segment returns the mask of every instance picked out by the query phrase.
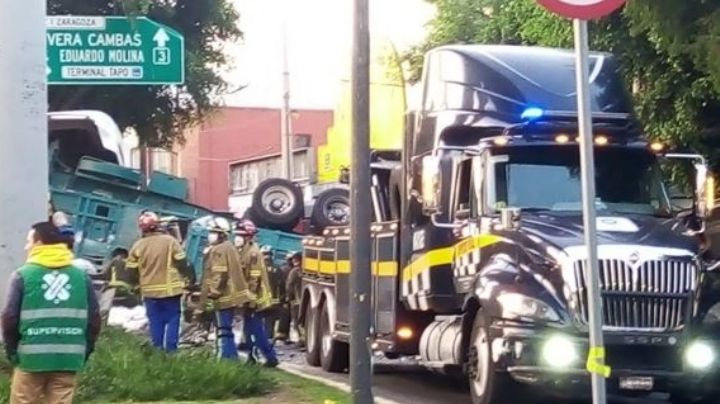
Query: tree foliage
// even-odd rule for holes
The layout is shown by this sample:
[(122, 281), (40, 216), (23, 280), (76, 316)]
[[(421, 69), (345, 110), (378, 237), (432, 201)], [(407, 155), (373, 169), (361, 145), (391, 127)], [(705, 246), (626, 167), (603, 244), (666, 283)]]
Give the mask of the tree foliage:
[(228, 0), (47, 0), (48, 15), (114, 15), (145, 16), (171, 27), (185, 36), (186, 83), (176, 86), (50, 86), (49, 91), (49, 110), (88, 109), (99, 109), (111, 115), (123, 130), (130, 127), (136, 130), (143, 144), (160, 147), (171, 145), (175, 141), (183, 142), (183, 130), (201, 122), (217, 103), (218, 96), (227, 90), (227, 83), (220, 77), (220, 69), (231, 63), (221, 46), (221, 42), (239, 39), (242, 35), (237, 26), (238, 15)]
[[(720, 56), (720, 0), (630, 0), (623, 10), (590, 25), (591, 49), (615, 53), (620, 59), (627, 85), (633, 90), (637, 115), (651, 137), (668, 141), (676, 146), (697, 148), (709, 155), (716, 166), (720, 163), (720, 154), (709, 145), (720, 143)], [(536, 0), (427, 0), (437, 6), (437, 14), (429, 26), (430, 32), (425, 42), (404, 56), (411, 66), (411, 77), (417, 81), (421, 67), (422, 54), (430, 48), (451, 43), (491, 43), (537, 45), (560, 47), (572, 47), (572, 24), (568, 21), (550, 14), (538, 5)]]

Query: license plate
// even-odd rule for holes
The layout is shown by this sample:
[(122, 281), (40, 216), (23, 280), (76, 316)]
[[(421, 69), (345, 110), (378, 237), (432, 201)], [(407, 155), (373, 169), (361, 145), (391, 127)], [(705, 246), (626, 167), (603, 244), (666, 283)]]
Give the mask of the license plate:
[(627, 390), (631, 390), (652, 391), (654, 384), (654, 379), (651, 377), (622, 377), (619, 381), (619, 385), (620, 389)]

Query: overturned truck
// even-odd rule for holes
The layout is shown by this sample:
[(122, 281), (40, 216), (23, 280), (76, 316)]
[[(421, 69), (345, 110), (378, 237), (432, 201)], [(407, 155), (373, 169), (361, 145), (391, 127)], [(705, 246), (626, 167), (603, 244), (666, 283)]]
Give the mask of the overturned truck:
[[(447, 46), (430, 51), (425, 59), (422, 104), (406, 134), (402, 153), (376, 153), (372, 160), (374, 220), (372, 224), (372, 348), (389, 356), (417, 355), (428, 368), (466, 376), (474, 404), (520, 403), (542, 392), (579, 397), (589, 396), (587, 267), (583, 236), (579, 156), (573, 56), (566, 50), (504, 46)], [(670, 153), (664, 145), (647, 141), (631, 114), (631, 106), (612, 54), (591, 54), (591, 86), (596, 173), (599, 270), (606, 360), (611, 369), (607, 385), (612, 392), (640, 395), (656, 391), (671, 392), (673, 402), (684, 403), (700, 398), (720, 401), (720, 388), (717, 384), (720, 316), (717, 263), (720, 245), (707, 234), (713, 201), (704, 160), (700, 155)], [(304, 238), (302, 318), (306, 327), (307, 363), (335, 372), (347, 369), (350, 328), (349, 227), (325, 228), (323, 235)], [(682, 161), (696, 171), (688, 206), (678, 206), (663, 172), (667, 161)]]

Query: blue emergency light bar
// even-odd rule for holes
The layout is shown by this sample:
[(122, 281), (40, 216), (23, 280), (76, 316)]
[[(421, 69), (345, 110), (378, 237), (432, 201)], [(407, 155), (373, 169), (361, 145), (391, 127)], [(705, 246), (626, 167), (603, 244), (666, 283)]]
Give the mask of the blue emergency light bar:
[(536, 120), (543, 117), (545, 112), (543, 109), (536, 107), (529, 107), (523, 111), (521, 115), (521, 119), (525, 120), (530, 121)]

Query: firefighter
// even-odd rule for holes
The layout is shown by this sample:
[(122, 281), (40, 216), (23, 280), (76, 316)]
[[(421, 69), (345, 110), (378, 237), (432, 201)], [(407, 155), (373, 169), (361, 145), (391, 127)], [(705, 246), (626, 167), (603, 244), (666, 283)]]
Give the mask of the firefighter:
[(133, 307), (139, 304), (136, 288), (132, 285), (138, 285), (138, 272), (127, 268), (127, 261), (129, 256), (127, 251), (123, 249), (117, 249), (112, 253), (110, 262), (107, 265), (105, 272), (105, 277), (108, 282), (108, 288), (113, 289), (113, 300), (120, 305), (126, 307)]
[(282, 284), (281, 289), (280, 304), (278, 310), (279, 314), (278, 335), (285, 336), (284, 340), (287, 345), (292, 343), (290, 336), (291, 324), (291, 309), (288, 299), (287, 280), (292, 267), (292, 258), (293, 252), (286, 254), (284, 263), (280, 268), (280, 280)]
[(279, 303), (278, 296), (275, 290), (276, 283), (275, 279), (278, 272), (273, 262), (273, 252), (271, 247), (267, 245), (261, 247), (261, 251), (268, 275), (268, 279), (271, 296), (270, 306), (263, 312), (266, 331), (270, 340), (274, 342), (275, 334), (275, 326), (277, 319), (276, 311)]
[(249, 346), (249, 363), (255, 363), (253, 347), (258, 347), (266, 360), (266, 367), (274, 367), (278, 365), (276, 353), (268, 338), (263, 319), (263, 312), (271, 305), (271, 293), (267, 270), (261, 251), (254, 239), (257, 229), (253, 222), (246, 220), (241, 220), (237, 225), (235, 233), (237, 238), (240, 252), (241, 263), (248, 282), (248, 287), (251, 294), (254, 298), (244, 311), (243, 323), (246, 342)]
[(232, 228), (230, 222), (223, 218), (215, 217), (208, 224), (208, 238), (209, 248), (206, 253), (204, 261), (204, 268), (199, 306), (202, 310), (215, 312), (216, 332), (216, 351), (219, 359), (238, 359), (238, 354), (234, 338), (233, 326), (236, 310), (251, 301), (251, 297), (242, 268), (239, 254), (229, 239)]
[(302, 295), (302, 270), (301, 266), (302, 254), (299, 252), (294, 252), (290, 254), (290, 262), (291, 268), (287, 277), (286, 288), (287, 297), (289, 304), (292, 329), (295, 330), (299, 337), (299, 344), (303, 345), (303, 331), (299, 321), (300, 315), (300, 310)]
[(188, 271), (185, 253), (177, 240), (159, 231), (159, 218), (154, 212), (145, 212), (138, 218), (138, 223), (142, 236), (131, 248), (126, 265), (126, 269), (138, 271), (136, 277), (145, 305), (150, 327), (152, 345), (169, 353), (177, 352), (181, 314), (181, 298), (185, 290), (194, 279), (194, 275)]

